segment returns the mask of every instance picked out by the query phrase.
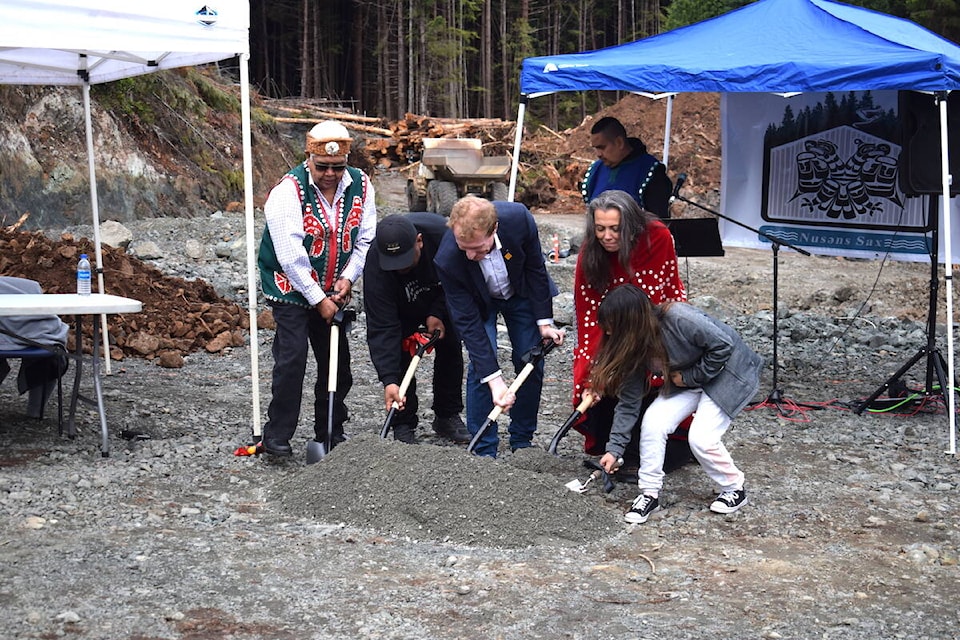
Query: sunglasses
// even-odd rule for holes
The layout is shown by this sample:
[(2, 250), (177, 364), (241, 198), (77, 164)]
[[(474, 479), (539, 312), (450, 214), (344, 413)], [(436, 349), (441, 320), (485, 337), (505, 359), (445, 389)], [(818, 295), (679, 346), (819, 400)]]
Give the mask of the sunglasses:
[(329, 164), (314, 162), (314, 168), (319, 172), (324, 173), (329, 170), (335, 173), (339, 173), (345, 170), (347, 164)]

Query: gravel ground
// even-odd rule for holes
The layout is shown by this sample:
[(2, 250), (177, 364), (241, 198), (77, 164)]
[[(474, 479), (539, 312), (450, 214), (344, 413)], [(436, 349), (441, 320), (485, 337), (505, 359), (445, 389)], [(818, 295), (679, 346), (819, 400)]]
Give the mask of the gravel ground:
[[(957, 457), (948, 454), (948, 418), (936, 401), (908, 403), (902, 410), (858, 415), (851, 410), (924, 345), (925, 266), (888, 264), (871, 292), (880, 263), (782, 255), (778, 381), (768, 366), (758, 400), (779, 387), (787, 402), (822, 403), (825, 408), (793, 411), (762, 406), (739, 416), (725, 441), (747, 476), (750, 503), (736, 514), (721, 517), (708, 511), (713, 489), (702, 470), (691, 464), (668, 475), (661, 500), (667, 508), (642, 526), (623, 525), (621, 515), (637, 492), (634, 482), (618, 482), (608, 495), (595, 486), (582, 495), (566, 490), (567, 481), (586, 478), (579, 435), (568, 435), (555, 458), (544, 449), (570, 410), (570, 348), (549, 355), (537, 448), (482, 461), (423, 429), (416, 447), (379, 439), (383, 393), (367, 357), (361, 321), (349, 337), (353, 352), (352, 438), (317, 465), (305, 466), (304, 447), (310, 428), (299, 429), (289, 462), (232, 455), (250, 437), (250, 374), (249, 347), (188, 355), (183, 369), (164, 369), (139, 358), (116, 362), (104, 383), (113, 449), (108, 459), (98, 455), (99, 432), (93, 412), (82, 408), (78, 439), (58, 438), (55, 419), (28, 420), (10, 382), (0, 387), (0, 430), (7, 443), (0, 456), (0, 638), (382, 638), (386, 639), (507, 638), (959, 638), (957, 558), (960, 545)], [(732, 250), (725, 258), (690, 259), (685, 275), (695, 302), (737, 326), (751, 345), (772, 363), (769, 254)], [(226, 216), (213, 228), (208, 219), (154, 220), (131, 226), (136, 237), (156, 241), (165, 257), (152, 261), (171, 274), (207, 278), (225, 295), (244, 301), (242, 269), (229, 255), (185, 259), (170, 229), (213, 246), (243, 231), (242, 219)], [(270, 330), (258, 335), (263, 410), (269, 400)], [(539, 217), (544, 233), (575, 237), (578, 220), (561, 216)], [(568, 292), (572, 257), (550, 268)], [(905, 376), (911, 387), (923, 388), (923, 361)], [(121, 430), (141, 434), (134, 440), (120, 438)], [(313, 410), (307, 397), (304, 425)]]

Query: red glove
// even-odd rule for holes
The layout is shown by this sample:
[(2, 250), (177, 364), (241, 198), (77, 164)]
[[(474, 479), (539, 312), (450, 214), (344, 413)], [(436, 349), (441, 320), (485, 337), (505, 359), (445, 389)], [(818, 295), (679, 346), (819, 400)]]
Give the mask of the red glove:
[[(427, 344), (430, 340), (430, 336), (421, 332), (417, 332), (403, 339), (402, 349), (412, 356), (415, 356), (419, 348), (423, 345)], [(426, 353), (431, 353), (434, 347), (432, 345), (424, 351)]]

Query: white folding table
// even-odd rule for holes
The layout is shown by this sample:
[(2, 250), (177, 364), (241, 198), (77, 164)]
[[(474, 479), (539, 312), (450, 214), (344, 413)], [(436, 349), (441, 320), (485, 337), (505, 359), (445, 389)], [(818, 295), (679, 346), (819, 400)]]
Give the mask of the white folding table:
[(95, 316), (93, 323), (92, 357), (90, 361), (95, 397), (89, 398), (80, 394), (80, 384), (84, 360), (83, 347), (82, 318), (87, 315), (134, 313), (142, 311), (142, 303), (134, 299), (107, 294), (93, 294), (86, 296), (75, 294), (0, 294), (0, 316), (72, 315), (75, 319), (75, 351), (67, 354), (76, 364), (68, 421), (68, 435), (72, 437), (76, 434), (75, 414), (78, 401), (83, 401), (98, 409), (102, 436), (101, 453), (103, 457), (109, 456), (109, 435), (103, 401), (100, 367), (100, 324)]

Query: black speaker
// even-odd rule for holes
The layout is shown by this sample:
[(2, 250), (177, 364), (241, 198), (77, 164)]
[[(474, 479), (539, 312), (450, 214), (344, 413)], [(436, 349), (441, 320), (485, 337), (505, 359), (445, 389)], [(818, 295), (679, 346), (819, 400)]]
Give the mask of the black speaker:
[[(899, 91), (898, 103), (902, 148), (899, 160), (899, 186), (904, 195), (913, 196), (942, 193), (940, 122), (940, 110), (934, 95), (912, 91)], [(954, 179), (950, 187), (952, 196), (960, 194), (960, 93), (950, 92), (947, 98), (947, 114), (949, 170)]]

